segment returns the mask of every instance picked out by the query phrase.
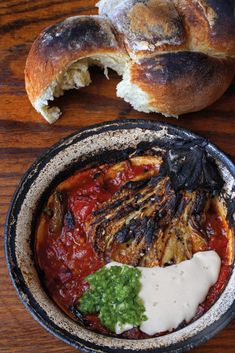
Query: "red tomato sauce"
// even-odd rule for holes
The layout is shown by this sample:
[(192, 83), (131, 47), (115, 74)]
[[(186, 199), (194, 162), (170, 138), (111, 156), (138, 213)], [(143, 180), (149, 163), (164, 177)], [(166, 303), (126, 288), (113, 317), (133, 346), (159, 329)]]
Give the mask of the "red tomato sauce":
[(218, 279), (215, 285), (211, 287), (205, 300), (198, 308), (197, 316), (202, 314), (211, 307), (212, 304), (218, 299), (219, 295), (223, 290), (228, 280), (230, 272), (231, 274), (230, 255), (230, 250), (228, 246), (229, 244), (228, 240), (227, 227), (225, 220), (219, 214), (216, 210), (212, 208), (207, 214), (206, 224), (205, 226), (207, 234), (209, 238), (209, 248), (216, 251), (220, 257), (222, 262)]
[[(87, 290), (88, 286), (85, 280), (86, 276), (94, 272), (105, 265), (105, 264), (95, 253), (87, 239), (84, 229), (84, 224), (91, 213), (102, 203), (110, 199), (115, 192), (119, 190), (121, 186), (129, 180), (155, 168), (153, 165), (135, 166), (126, 163), (125, 168), (113, 178), (109, 179), (104, 178), (105, 172), (110, 166), (106, 165), (80, 172), (78, 172), (59, 185), (57, 189), (62, 190), (66, 193), (66, 207), (71, 211), (74, 216), (74, 226), (72, 230), (68, 225), (64, 225), (61, 231), (57, 233), (52, 233), (48, 225), (50, 218), (43, 212), (40, 217), (36, 234), (35, 251), (36, 249), (36, 259), (43, 281), (48, 293), (61, 308), (69, 315), (75, 318), (71, 312), (71, 309), (77, 301), (80, 296)], [(206, 231), (210, 239), (209, 247), (217, 252), (220, 256), (222, 260), (222, 265), (218, 281), (210, 290), (204, 303), (199, 306), (196, 318), (205, 312), (216, 300), (226, 284), (231, 268), (228, 264), (228, 251), (227, 246), (228, 242), (226, 224), (215, 209), (207, 214), (206, 227)], [(97, 315), (87, 315), (86, 318), (89, 323), (89, 328), (98, 332), (106, 334), (111, 333), (101, 325)], [(134, 339), (148, 338), (149, 336), (143, 333), (138, 329), (135, 328), (120, 335), (123, 337)]]
[[(77, 173), (58, 186), (61, 189), (66, 190), (67, 198), (67, 208), (71, 210), (74, 216), (75, 226), (72, 230), (64, 226), (59, 234), (52, 233), (49, 228), (48, 223), (48, 217), (42, 213), (39, 223), (36, 239), (36, 246), (37, 262), (45, 285), (49, 294), (64, 311), (71, 315), (70, 309), (87, 288), (85, 277), (94, 272), (106, 264), (98, 257), (87, 240), (84, 230), (84, 223), (93, 210), (100, 204), (110, 199), (113, 194), (127, 181), (150, 170), (156, 168), (152, 165), (140, 166), (132, 166), (126, 162), (125, 168), (112, 179), (108, 180), (103, 177), (109, 165), (104, 166)], [(98, 327), (99, 325), (93, 323), (93, 326)]]

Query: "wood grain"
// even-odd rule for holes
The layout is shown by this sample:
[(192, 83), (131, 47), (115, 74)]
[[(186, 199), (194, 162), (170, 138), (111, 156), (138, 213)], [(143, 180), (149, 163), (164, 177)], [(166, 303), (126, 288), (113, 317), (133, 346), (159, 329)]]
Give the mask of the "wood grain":
[[(77, 92), (73, 91), (66, 94), (58, 100), (63, 112), (63, 117), (51, 127), (34, 111), (27, 98), (24, 87), (24, 67), (27, 54), (32, 43), (41, 30), (47, 26), (68, 16), (83, 14), (96, 13), (95, 5), (96, 1), (86, 0), (77, 1), (73, 0), (0, 0), (0, 160), (0, 221), (1, 225), (0, 242), (0, 349), (1, 353), (40, 353), (61, 352), (65, 353), (76, 352), (76, 350), (60, 341), (44, 330), (29, 314), (19, 300), (8, 275), (4, 255), (3, 243), (4, 223), (9, 203), (16, 187), (24, 173), (33, 161), (47, 148), (63, 137), (83, 127), (99, 122), (124, 118), (145, 118), (169, 122), (185, 127), (210, 139), (234, 159), (235, 155), (235, 84), (231, 86), (223, 97), (213, 105), (201, 112), (183, 116), (178, 120), (166, 119), (156, 114), (147, 114), (135, 112), (130, 106), (115, 96), (115, 87), (119, 80), (117, 75), (110, 73), (110, 80), (106, 80), (101, 70), (92, 68), (92, 77), (94, 84)], [(194, 353), (235, 353), (235, 321), (225, 329), (207, 343), (193, 350)]]

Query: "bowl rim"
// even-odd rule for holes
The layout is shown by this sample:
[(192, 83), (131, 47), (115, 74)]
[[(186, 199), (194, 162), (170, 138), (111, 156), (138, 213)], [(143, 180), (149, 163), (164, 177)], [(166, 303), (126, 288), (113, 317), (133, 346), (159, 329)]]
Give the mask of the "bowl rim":
[[(22, 192), (21, 188), (23, 184), (27, 184), (27, 180), (30, 175), (35, 172), (35, 176), (39, 174), (44, 165), (48, 163), (50, 159), (66, 147), (83, 140), (88, 137), (93, 135), (99, 129), (97, 134), (107, 130), (122, 130), (139, 128), (151, 130), (155, 130), (161, 128), (168, 128), (179, 136), (184, 136), (194, 138), (203, 138), (207, 143), (207, 148), (210, 153), (225, 165), (235, 179), (235, 165), (231, 159), (215, 145), (205, 138), (186, 129), (173, 124), (145, 119), (119, 119), (100, 123), (79, 129), (79, 130), (61, 139), (43, 152), (31, 165), (22, 177), (12, 197), (7, 214), (4, 229), (4, 241), (6, 262), (10, 276), (17, 293), (24, 305), (34, 318), (38, 322), (47, 330), (58, 338), (76, 348), (88, 353), (103, 352), (135, 352), (132, 350), (106, 347), (102, 349), (94, 344), (83, 340), (58, 327), (47, 315), (33, 297), (23, 278), (14, 255), (15, 248), (14, 239), (15, 234), (11, 232), (10, 223), (12, 214), (19, 212), (19, 205), (17, 205), (18, 197)], [(162, 348), (151, 348), (148, 350), (160, 353), (166, 352), (173, 353), (178, 353), (185, 352), (205, 342), (215, 335), (227, 325), (235, 316), (235, 297), (233, 302), (229, 309), (216, 321), (194, 336), (188, 338), (184, 341)], [(32, 183), (34, 181), (30, 179), (28, 189)], [(127, 340), (119, 337), (118, 339), (124, 342)], [(65, 145), (63, 144), (71, 140), (71, 143)], [(34, 171), (37, 165), (37, 172)], [(233, 265), (233, 271), (235, 271), (234, 264)]]

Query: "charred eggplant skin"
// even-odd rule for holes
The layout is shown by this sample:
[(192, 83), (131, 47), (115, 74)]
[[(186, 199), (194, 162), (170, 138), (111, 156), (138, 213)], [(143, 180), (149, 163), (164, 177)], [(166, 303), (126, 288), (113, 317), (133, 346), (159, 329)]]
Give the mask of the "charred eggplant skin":
[(162, 153), (165, 175), (167, 175), (171, 178), (172, 185), (175, 191), (183, 190), (192, 191), (199, 189), (209, 192), (212, 195), (218, 195), (223, 188), (224, 182), (218, 167), (214, 159), (208, 154), (207, 149), (208, 141), (201, 138), (186, 140), (178, 137), (174, 142), (168, 141), (167, 145), (158, 140), (155, 140), (150, 143), (146, 142), (142, 142), (137, 146), (136, 153), (138, 154), (149, 153), (153, 154), (156, 153), (153, 148), (161, 146), (166, 153)]
[(190, 191), (196, 190), (200, 188), (208, 192), (214, 196), (220, 193), (224, 183), (223, 179), (214, 160), (208, 155), (205, 148), (207, 144), (207, 142), (201, 139), (189, 141), (180, 140), (176, 141), (172, 147), (167, 151), (165, 159), (167, 170), (167, 174), (170, 176), (173, 188), (177, 191), (183, 189)]

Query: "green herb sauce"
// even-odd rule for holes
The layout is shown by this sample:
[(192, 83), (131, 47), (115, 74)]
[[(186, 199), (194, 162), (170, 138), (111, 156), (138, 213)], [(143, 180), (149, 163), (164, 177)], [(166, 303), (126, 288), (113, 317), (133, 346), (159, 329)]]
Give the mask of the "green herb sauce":
[(144, 304), (138, 295), (141, 288), (141, 281), (140, 283), (141, 272), (136, 268), (132, 268), (125, 265), (123, 266), (117, 266), (105, 267), (88, 276), (85, 280), (89, 283), (90, 287), (79, 300), (78, 305), (79, 311), (84, 314), (93, 313), (98, 313), (102, 324), (109, 329), (114, 332), (117, 322), (121, 327), (125, 324), (130, 324), (137, 328), (143, 321), (147, 320), (145, 313), (144, 315), (145, 309)]

